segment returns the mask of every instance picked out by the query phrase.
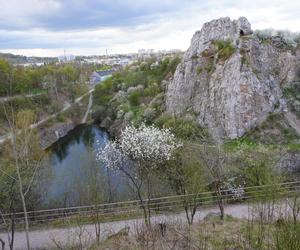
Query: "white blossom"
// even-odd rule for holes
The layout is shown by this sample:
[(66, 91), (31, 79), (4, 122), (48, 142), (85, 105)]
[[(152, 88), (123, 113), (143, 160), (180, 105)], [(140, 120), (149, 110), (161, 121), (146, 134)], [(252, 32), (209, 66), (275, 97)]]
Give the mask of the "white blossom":
[(236, 178), (229, 178), (224, 184), (224, 189), (226, 189), (229, 193), (233, 199), (241, 199), (244, 195), (245, 193), (244, 184), (236, 184), (235, 182)]
[(104, 164), (105, 166), (106, 167), (114, 171), (116, 171), (120, 169), (124, 164), (130, 160), (122, 153), (120, 149), (118, 149), (116, 143), (114, 142), (108, 141), (104, 148), (98, 147), (98, 151), (96, 155), (96, 160)]
[(177, 141), (174, 135), (170, 131), (169, 129), (159, 129), (153, 126), (147, 126), (144, 124), (137, 128), (132, 125), (126, 127), (121, 134), (120, 139), (114, 142), (108, 142), (103, 149), (98, 148), (97, 159), (105, 164), (108, 168), (116, 170), (121, 168), (127, 162), (132, 161), (137, 163), (142, 167), (156, 166), (158, 164), (170, 159), (175, 149), (181, 146)]
[(170, 159), (175, 149), (181, 146), (177, 141), (174, 135), (170, 131), (169, 129), (159, 129), (153, 126), (146, 127), (144, 123), (140, 127), (136, 128), (133, 126), (127, 126), (121, 135), (119, 142), (119, 146), (123, 153), (128, 156), (134, 160), (137, 160), (147, 162), (159, 163), (166, 160)]

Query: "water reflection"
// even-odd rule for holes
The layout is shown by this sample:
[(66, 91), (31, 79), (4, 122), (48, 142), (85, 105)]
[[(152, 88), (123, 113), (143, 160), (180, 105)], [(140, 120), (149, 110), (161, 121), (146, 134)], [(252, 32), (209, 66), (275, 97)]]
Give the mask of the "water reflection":
[(95, 150), (99, 145), (97, 141), (100, 143), (100, 148), (105, 146), (109, 138), (108, 134), (95, 126), (80, 125), (66, 136), (55, 143), (48, 149), (49, 157), (48, 171), (44, 170), (45, 173), (44, 180), (47, 185), (47, 190), (44, 196), (44, 205), (48, 207), (77, 206), (91, 204), (98, 202), (102, 202), (122, 200), (130, 198), (130, 193), (124, 180), (120, 174), (112, 172), (107, 172), (107, 169), (99, 164), (95, 159)]

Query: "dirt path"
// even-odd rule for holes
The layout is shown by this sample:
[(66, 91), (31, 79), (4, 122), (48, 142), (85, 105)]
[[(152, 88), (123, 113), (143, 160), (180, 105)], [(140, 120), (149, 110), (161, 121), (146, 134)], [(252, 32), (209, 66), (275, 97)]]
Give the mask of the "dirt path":
[(93, 96), (91, 92), (90, 94), (89, 101), (87, 109), (85, 114), (83, 118), (81, 123), (86, 123), (86, 121), (91, 109), (93, 101)]

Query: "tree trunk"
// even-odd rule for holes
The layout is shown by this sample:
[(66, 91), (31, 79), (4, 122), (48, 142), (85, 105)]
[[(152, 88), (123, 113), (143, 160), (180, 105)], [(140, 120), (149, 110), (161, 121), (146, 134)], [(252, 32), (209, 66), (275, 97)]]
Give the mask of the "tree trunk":
[(224, 203), (222, 198), (220, 194), (217, 194), (218, 198), (217, 197), (218, 201), (218, 205), (220, 210), (220, 219), (223, 220), (224, 220)]
[(113, 202), (112, 188), (111, 186), (110, 173), (108, 168), (106, 168), (107, 180), (108, 187), (109, 199), (109, 203)]
[(16, 167), (18, 179), (19, 185), (19, 191), (21, 198), (24, 215), (25, 223), (25, 231), (26, 235), (27, 249), (30, 250), (30, 246), (29, 231), (29, 226), (27, 212), (26, 203), (23, 188), (22, 180), (20, 172), (20, 168), (18, 160), (18, 156), (16, 146), (15, 134), (13, 134), (12, 137), (13, 138), (12, 141), (14, 154)]
[(149, 177), (147, 177), (147, 187), (148, 191), (147, 189), (148, 199), (147, 205), (148, 217), (148, 225), (152, 224), (151, 223), (151, 209), (150, 211), (151, 207), (150, 208), (151, 204), (151, 188), (150, 184)]
[(29, 229), (29, 225), (27, 212), (26, 203), (22, 188), (22, 183), (20, 179), (19, 181), (20, 185), (19, 186), (20, 192), (22, 203), (24, 213), (25, 227), (26, 239), (27, 245), (27, 249), (30, 250), (30, 246)]
[(142, 209), (143, 209), (145, 223), (148, 227), (150, 224), (150, 217), (149, 219), (147, 208), (141, 194), (141, 189), (142, 183), (138, 184), (132, 176), (124, 169), (122, 169), (123, 173), (129, 178), (136, 189), (136, 192), (139, 200), (141, 204)]
[(293, 202), (293, 204), (292, 211), (294, 224), (297, 224), (297, 220), (300, 210), (298, 203), (298, 198), (299, 197), (295, 196)]
[(10, 250), (13, 250), (14, 242), (15, 226), (15, 211), (12, 212), (14, 213), (10, 215), (10, 231), (11, 235), (9, 235), (9, 231), (7, 232), (8, 236), (9, 246)]
[(186, 215), (187, 220), (189, 225), (193, 224), (192, 223), (189, 213), (189, 209), (187, 204), (185, 204), (184, 207)]
[(2, 246), (2, 250), (5, 250), (5, 243), (0, 237), (0, 242)]
[(99, 210), (97, 204), (96, 207), (97, 205), (96, 210), (96, 215), (95, 228), (96, 240), (98, 244), (100, 243), (101, 229), (101, 224), (99, 214)]

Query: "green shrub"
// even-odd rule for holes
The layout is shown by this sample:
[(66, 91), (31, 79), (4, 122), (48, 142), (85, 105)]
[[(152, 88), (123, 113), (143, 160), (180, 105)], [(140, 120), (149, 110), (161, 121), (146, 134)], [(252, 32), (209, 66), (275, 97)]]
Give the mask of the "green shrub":
[(32, 101), (28, 98), (19, 96), (18, 97), (14, 97), (9, 100), (8, 104), (12, 106), (16, 111), (20, 110), (29, 109), (34, 109), (34, 105)]
[(65, 122), (66, 118), (63, 114), (58, 114), (56, 117), (57, 122)]
[(218, 52), (218, 59), (226, 60), (227, 59), (234, 53), (236, 49), (235, 48), (230, 40), (217, 40), (213, 42)]
[(34, 96), (31, 98), (32, 102), (43, 107), (43, 106), (50, 105), (51, 103), (51, 98), (49, 94), (45, 93), (40, 95)]
[(151, 96), (153, 97), (157, 95), (161, 91), (159, 87), (156, 83), (152, 83), (154, 84), (150, 84), (146, 89), (145, 87), (144, 94), (146, 96)]
[(211, 60), (206, 64), (205, 69), (208, 73), (212, 73), (214, 70), (214, 64), (213, 60)]
[(276, 225), (274, 236), (276, 249), (283, 249), (296, 250), (300, 249), (300, 223), (292, 223), (284, 222), (277, 226)]
[(132, 121), (134, 124), (135, 125), (140, 125), (142, 121), (143, 123), (143, 118), (144, 108), (140, 106), (135, 106), (130, 108), (132, 109), (130, 110), (133, 114), (133, 118)]
[(95, 104), (102, 105), (106, 105), (111, 98), (112, 98), (114, 91), (114, 84), (111, 78), (110, 78), (100, 83), (102, 84), (97, 85), (93, 94), (93, 96)]
[(197, 71), (198, 76), (199, 75), (202, 73), (203, 69), (201, 68), (197, 68), (196, 73)]
[(138, 91), (134, 91), (129, 95), (128, 99), (131, 106), (138, 106), (140, 102), (141, 93)]
[(193, 141), (197, 140), (206, 139), (208, 138), (208, 134), (206, 130), (199, 126), (196, 121), (190, 120), (186, 120), (177, 118), (173, 118), (169, 116), (163, 115), (162, 114), (155, 122), (156, 125), (161, 128), (163, 127), (166, 128), (170, 128), (173, 133), (179, 138), (186, 140), (190, 140)]
[(284, 93), (284, 97), (288, 98), (292, 98), (296, 100), (300, 101), (300, 83), (296, 83), (292, 85), (287, 86), (289, 87), (284, 88), (283, 95)]

